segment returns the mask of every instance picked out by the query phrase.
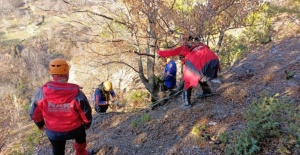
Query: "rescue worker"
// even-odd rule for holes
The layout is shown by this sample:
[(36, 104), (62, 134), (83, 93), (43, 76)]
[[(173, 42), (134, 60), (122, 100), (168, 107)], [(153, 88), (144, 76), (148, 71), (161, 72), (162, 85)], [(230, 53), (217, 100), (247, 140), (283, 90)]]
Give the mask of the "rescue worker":
[(187, 107), (187, 108), (191, 107), (191, 96), (192, 88), (197, 86), (199, 82), (200, 86), (201, 85), (203, 92), (199, 97), (210, 96), (211, 94), (211, 90), (207, 82), (208, 81), (213, 79), (217, 77), (219, 72), (221, 68), (219, 60), (217, 55), (206, 45), (200, 42), (198, 38), (189, 37), (188, 43), (174, 49), (164, 50), (158, 50), (158, 55), (162, 57), (166, 57), (179, 55), (181, 60), (184, 65), (183, 75), (184, 87), (183, 97), (184, 101), (183, 107)]
[(99, 113), (105, 113), (107, 110), (110, 104), (112, 104), (116, 99), (116, 95), (113, 89), (112, 88), (112, 83), (109, 81), (104, 81), (106, 82), (102, 82), (95, 90), (94, 97), (95, 105), (94, 103), (95, 109), (95, 111)]
[(52, 77), (52, 81), (48, 82), (38, 89), (33, 98), (31, 105), (30, 112), (30, 116), (36, 125), (40, 130), (46, 130), (46, 134), (48, 138), (52, 145), (53, 155), (64, 155), (65, 149), (66, 140), (75, 139), (74, 146), (76, 151), (76, 155), (88, 155), (86, 139), (86, 134), (85, 130), (89, 129), (91, 125), (92, 121), (92, 114), (90, 105), (85, 95), (77, 84), (68, 83), (69, 75), (69, 66), (67, 62), (63, 59), (53, 59), (49, 64), (49, 72)]
[(170, 90), (176, 87), (176, 81), (177, 67), (175, 61), (170, 57), (166, 58), (162, 58), (165, 64), (166, 64), (165, 67), (164, 73), (162, 74), (160, 78), (161, 78), (161, 81), (163, 81), (163, 91)]

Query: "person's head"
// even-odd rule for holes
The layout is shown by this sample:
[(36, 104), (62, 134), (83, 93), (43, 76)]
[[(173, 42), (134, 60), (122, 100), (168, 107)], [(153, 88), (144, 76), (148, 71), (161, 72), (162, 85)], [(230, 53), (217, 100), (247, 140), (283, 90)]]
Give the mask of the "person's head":
[(159, 62), (164, 65), (168, 64), (172, 59), (171, 57), (159, 57)]
[(57, 58), (58, 59), (54, 59), (50, 61), (49, 66), (49, 73), (52, 77), (54, 81), (63, 82), (67, 82), (69, 77), (69, 71), (70, 67), (67, 62), (63, 59)]
[(181, 55), (180, 54), (179, 59), (181, 64), (185, 64), (185, 57)]
[(105, 81), (103, 84), (103, 90), (107, 92), (111, 91), (112, 89), (112, 83), (109, 81)]
[(200, 41), (201, 43), (200, 37), (196, 37), (190, 36), (184, 39), (185, 40), (185, 44), (188, 45), (193, 46), (199, 43)]

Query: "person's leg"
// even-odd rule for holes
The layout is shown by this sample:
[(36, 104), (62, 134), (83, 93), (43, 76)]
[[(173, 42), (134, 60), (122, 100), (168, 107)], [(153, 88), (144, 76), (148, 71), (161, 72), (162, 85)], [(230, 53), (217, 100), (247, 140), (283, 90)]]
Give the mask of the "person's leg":
[(49, 139), (52, 145), (53, 155), (64, 155), (65, 153), (64, 154), (66, 141), (67, 140), (57, 141)]
[(177, 84), (176, 91), (177, 92), (183, 89), (184, 87), (184, 81), (183, 80), (179, 80), (181, 81)]
[(94, 107), (96, 112), (99, 113), (100, 111), (101, 110), (99, 105), (95, 105), (95, 107)]
[(76, 151), (76, 155), (88, 155), (88, 152), (86, 148), (87, 146), (86, 139), (86, 135), (85, 130), (83, 127), (78, 131), (80, 131), (76, 136), (75, 138), (74, 147)]
[(101, 113), (105, 113), (107, 111), (108, 107), (108, 105), (101, 105), (103, 106), (99, 106), (99, 112)]
[(84, 137), (80, 137), (76, 138), (74, 143), (74, 147), (76, 151), (76, 153), (74, 154), (79, 155), (88, 155), (88, 152), (86, 148), (87, 147), (86, 138)]
[(187, 108), (191, 107), (191, 99), (190, 101), (191, 97), (192, 87), (188, 88), (190, 89), (184, 90), (183, 94), (183, 98), (184, 102), (183, 107), (187, 107)]
[(207, 82), (201, 82), (200, 80), (199, 84), (200, 84), (203, 91), (203, 92), (198, 95), (197, 97), (200, 98), (207, 97), (212, 95), (211, 89)]

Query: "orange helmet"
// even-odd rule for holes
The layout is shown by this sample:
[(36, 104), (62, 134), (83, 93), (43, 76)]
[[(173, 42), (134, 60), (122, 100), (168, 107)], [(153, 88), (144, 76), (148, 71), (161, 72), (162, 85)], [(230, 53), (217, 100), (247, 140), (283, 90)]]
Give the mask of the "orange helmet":
[(59, 59), (59, 58), (57, 59), (53, 59), (49, 64), (49, 74), (53, 75), (54, 74), (68, 74), (69, 72), (69, 68), (70, 68), (68, 64), (64, 59)]
[(107, 81), (103, 83), (103, 89), (108, 92), (109, 91), (112, 89), (112, 83), (109, 81)]

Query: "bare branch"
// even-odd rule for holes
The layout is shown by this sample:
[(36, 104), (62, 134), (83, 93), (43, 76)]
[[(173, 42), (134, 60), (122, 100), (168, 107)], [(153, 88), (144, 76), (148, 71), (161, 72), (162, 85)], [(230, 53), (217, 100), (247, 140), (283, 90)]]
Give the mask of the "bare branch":
[(70, 5), (70, 3), (68, 1), (64, 0), (63, 1), (63, 2)]
[(37, 8), (43, 11), (52, 11), (49, 9), (44, 9), (36, 5)]
[(145, 55), (150, 57), (155, 58), (155, 55), (152, 54), (142, 53), (135, 51), (134, 52), (135, 54), (140, 55)]
[(103, 63), (102, 64), (102, 65), (106, 65), (115, 64), (122, 64), (127, 66), (133, 70), (137, 73), (139, 73), (139, 71), (137, 70), (132, 66), (125, 62), (115, 61), (109, 61), (111, 62)]
[(121, 24), (127, 26), (129, 26), (127, 24), (121, 21), (115, 19), (111, 17), (109, 17), (105, 15), (98, 13), (87, 10), (79, 10), (74, 12), (84, 12), (91, 13), (91, 14), (99, 16), (104, 18), (115, 22), (119, 24)]

